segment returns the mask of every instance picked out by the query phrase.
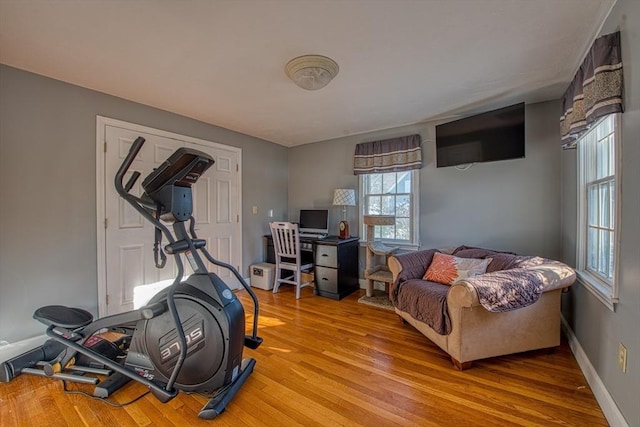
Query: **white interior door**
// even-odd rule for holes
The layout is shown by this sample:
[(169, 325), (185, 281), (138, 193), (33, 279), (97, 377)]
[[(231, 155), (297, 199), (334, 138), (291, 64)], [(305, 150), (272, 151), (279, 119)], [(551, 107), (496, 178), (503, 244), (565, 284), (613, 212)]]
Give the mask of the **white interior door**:
[[(186, 146), (205, 152), (214, 158), (215, 163), (198, 181), (193, 187), (193, 215), (196, 220), (196, 232), (199, 238), (206, 240), (206, 247), (214, 258), (232, 265), (241, 271), (240, 164), (240, 150), (228, 147), (111, 120), (104, 118), (103, 139), (105, 144), (103, 189), (104, 201), (104, 228), (103, 243), (98, 239), (99, 244), (104, 243), (104, 265), (98, 270), (104, 272), (104, 291), (99, 293), (100, 316), (109, 315), (133, 309), (138, 306), (159, 290), (172, 283), (178, 272), (173, 256), (167, 255), (167, 265), (162, 269), (156, 268), (153, 255), (154, 227), (116, 193), (113, 181), (116, 173), (134, 140), (139, 136), (144, 137), (146, 141), (125, 178), (124, 183), (135, 170), (142, 174), (130, 192), (138, 196), (142, 193), (141, 183), (148, 174), (165, 160), (179, 147)], [(204, 259), (209, 271), (215, 272), (233, 289), (239, 287), (237, 280), (228, 270), (215, 266)], [(185, 275), (192, 274), (190, 265), (183, 256)]]

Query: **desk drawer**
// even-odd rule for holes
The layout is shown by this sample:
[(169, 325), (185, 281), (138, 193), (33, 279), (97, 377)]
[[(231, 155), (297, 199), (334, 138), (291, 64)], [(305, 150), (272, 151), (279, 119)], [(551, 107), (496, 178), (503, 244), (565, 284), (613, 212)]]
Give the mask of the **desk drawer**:
[(338, 292), (338, 272), (336, 269), (316, 266), (315, 271), (315, 280), (316, 286), (319, 290), (327, 292), (336, 293)]
[(337, 252), (337, 247), (329, 245), (321, 245), (316, 245), (315, 264), (320, 266), (336, 268), (338, 267)]

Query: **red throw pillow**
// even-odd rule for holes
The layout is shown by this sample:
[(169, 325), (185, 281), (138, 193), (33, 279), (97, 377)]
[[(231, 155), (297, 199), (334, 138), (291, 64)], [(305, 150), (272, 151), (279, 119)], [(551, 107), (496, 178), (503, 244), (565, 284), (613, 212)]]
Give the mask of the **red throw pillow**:
[(439, 253), (435, 253), (433, 259), (426, 272), (423, 278), (425, 280), (440, 283), (447, 285), (451, 285), (457, 281), (466, 278), (476, 276), (480, 274), (484, 274), (492, 258), (479, 259), (469, 258), (461, 258), (450, 255)]

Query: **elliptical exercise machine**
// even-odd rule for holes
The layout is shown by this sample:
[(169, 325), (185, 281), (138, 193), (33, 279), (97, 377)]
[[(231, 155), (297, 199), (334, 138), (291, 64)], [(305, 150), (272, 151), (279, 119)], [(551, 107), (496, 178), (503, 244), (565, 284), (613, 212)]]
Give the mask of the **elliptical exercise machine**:
[[(162, 267), (166, 259), (158, 260), (158, 246), (163, 234), (169, 242), (163, 250), (174, 257), (179, 272), (173, 284), (153, 296), (146, 306), (139, 309), (94, 320), (92, 315), (85, 310), (57, 305), (40, 307), (33, 317), (48, 326), (46, 333), (50, 338), (44, 345), (0, 364), (0, 381), (9, 381), (22, 373), (28, 373), (97, 384), (93, 394), (98, 397), (106, 397), (131, 380), (145, 384), (159, 401), (168, 402), (181, 391), (214, 395), (199, 413), (199, 418), (212, 419), (222, 412), (252, 372), (256, 361), (252, 358), (242, 359), (243, 346), (257, 349), (263, 340), (257, 336), (258, 301), (253, 291), (234, 267), (213, 258), (205, 248), (205, 240), (197, 238), (192, 210), (192, 186), (215, 161), (209, 155), (189, 148), (180, 148), (142, 181), (144, 195), (138, 197), (128, 193), (141, 175), (136, 170), (124, 186), (124, 176), (146, 140), (138, 136), (115, 176), (115, 187), (120, 196), (156, 227), (155, 255), (157, 267)], [(199, 251), (212, 263), (230, 270), (250, 295), (254, 305), (252, 335), (245, 335), (245, 312), (236, 296), (218, 276), (207, 271)], [(87, 373), (108, 374), (107, 378), (98, 384), (97, 378), (61, 373), (65, 369)], [(180, 254), (185, 255), (194, 273), (183, 281), (184, 269)], [(120, 338), (114, 342), (99, 338), (106, 331), (116, 333)], [(161, 221), (172, 224), (173, 233)], [(190, 224), (188, 233), (185, 224), (188, 220)]]

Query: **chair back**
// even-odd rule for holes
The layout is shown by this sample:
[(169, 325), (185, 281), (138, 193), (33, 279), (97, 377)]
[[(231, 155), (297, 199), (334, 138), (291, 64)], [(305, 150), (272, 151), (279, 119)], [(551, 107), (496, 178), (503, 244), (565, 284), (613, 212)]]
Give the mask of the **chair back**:
[(272, 222), (270, 225), (274, 245), (274, 249), (276, 257), (295, 258), (298, 263), (300, 259), (299, 225), (288, 222)]

